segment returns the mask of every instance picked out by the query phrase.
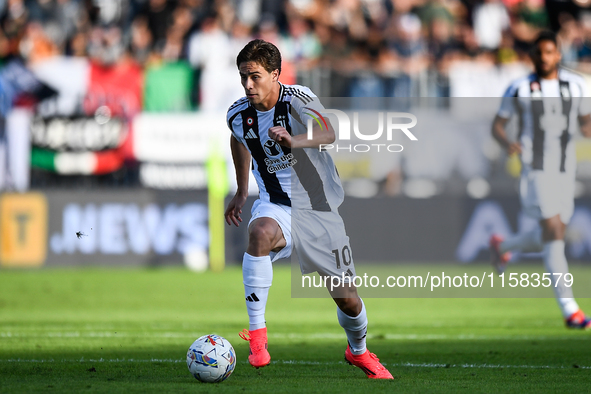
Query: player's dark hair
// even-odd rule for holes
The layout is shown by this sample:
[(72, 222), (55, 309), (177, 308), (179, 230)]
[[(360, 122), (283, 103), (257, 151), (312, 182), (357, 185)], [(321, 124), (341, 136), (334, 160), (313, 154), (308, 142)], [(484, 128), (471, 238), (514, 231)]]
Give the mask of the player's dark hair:
[(536, 49), (540, 42), (544, 41), (548, 41), (552, 42), (556, 46), (558, 46), (557, 42), (557, 38), (555, 33), (551, 31), (546, 30), (541, 32), (540, 32), (535, 41), (534, 42), (534, 49), (535, 47)]
[(237, 57), (236, 62), (238, 68), (242, 62), (254, 62), (260, 64), (266, 71), (270, 73), (275, 70), (279, 70), (281, 74), (281, 55), (277, 47), (271, 43), (258, 38), (249, 42), (240, 52)]

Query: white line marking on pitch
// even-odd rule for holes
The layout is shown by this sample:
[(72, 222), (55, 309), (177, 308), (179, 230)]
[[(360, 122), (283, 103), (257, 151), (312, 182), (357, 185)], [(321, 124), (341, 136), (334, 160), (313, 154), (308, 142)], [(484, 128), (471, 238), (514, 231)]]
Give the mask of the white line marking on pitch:
[[(74, 331), (68, 332), (49, 331), (45, 332), (0, 332), (0, 338), (22, 337), (29, 338), (69, 338), (74, 337), (99, 338), (192, 338), (201, 334), (186, 332), (125, 332), (103, 331), (98, 332), (94, 331), (88, 332)], [(408, 340), (543, 340), (591, 340), (591, 336), (546, 336), (524, 335), (486, 335), (464, 334), (456, 335), (434, 334), (370, 334), (367, 339)], [(287, 334), (281, 333), (270, 333), (268, 338), (279, 339), (294, 339), (298, 340), (313, 339), (346, 339), (345, 333), (321, 333), (309, 334), (291, 333)], [(228, 337), (232, 337), (228, 333), (224, 333)]]
[[(532, 365), (513, 365), (491, 364), (467, 364), (469, 363), (457, 364), (423, 363), (383, 363), (384, 365), (393, 367), (430, 368), (469, 368), (516, 369), (569, 369), (574, 368), (591, 369), (591, 366), (572, 366)], [(22, 359), (0, 359), (0, 363), (149, 363), (153, 362), (170, 363), (186, 363), (185, 359), (89, 359), (70, 360), (38, 359)], [(309, 365), (307, 366), (322, 365), (334, 365), (347, 364), (343, 361), (335, 362), (320, 362), (300, 360), (274, 360), (273, 364)], [(240, 361), (241, 364), (247, 364), (247, 361)]]

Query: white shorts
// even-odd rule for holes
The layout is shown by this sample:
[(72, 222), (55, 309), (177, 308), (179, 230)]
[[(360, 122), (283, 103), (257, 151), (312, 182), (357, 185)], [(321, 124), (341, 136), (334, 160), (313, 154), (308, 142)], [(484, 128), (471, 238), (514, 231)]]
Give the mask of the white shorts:
[(291, 255), (292, 246), (291, 225), (291, 207), (283, 205), (268, 202), (257, 199), (254, 203), (251, 212), (251, 218), (249, 222), (249, 226), (255, 220), (262, 217), (267, 217), (273, 219), (277, 222), (283, 233), (283, 235), (286, 241), (286, 246), (278, 252), (270, 252), (271, 262), (284, 258), (289, 258)]
[(293, 247), (296, 251), (302, 274), (317, 272), (321, 275), (328, 276), (351, 277), (355, 276), (355, 269), (351, 249), (342, 219), (337, 212), (324, 212), (309, 210), (293, 210), (288, 206), (257, 200), (253, 203), (251, 222), (261, 217), (268, 217), (274, 219), (282, 230), (287, 245), (277, 253), (271, 252), (270, 257), (273, 262), (279, 259), (291, 257)]
[(573, 214), (574, 208), (574, 202), (575, 180), (574, 175), (569, 173), (550, 173), (534, 170), (523, 172), (520, 182), (520, 194), (522, 207), (525, 214), (537, 220), (548, 219), (557, 215), (560, 215), (561, 220), (564, 224), (568, 224)]
[(295, 249), (297, 253), (302, 274), (317, 272), (322, 276), (334, 276), (350, 278), (355, 276), (355, 268), (350, 245), (343, 221), (338, 212), (324, 212), (305, 209), (292, 211), (292, 235)]

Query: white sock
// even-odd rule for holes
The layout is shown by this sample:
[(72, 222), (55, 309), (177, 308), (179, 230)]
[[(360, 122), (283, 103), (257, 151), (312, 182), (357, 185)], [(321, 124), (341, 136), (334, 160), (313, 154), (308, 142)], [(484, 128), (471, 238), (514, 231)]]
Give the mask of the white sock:
[(355, 317), (349, 316), (342, 311), (337, 306), (337, 314), (339, 323), (346, 333), (350, 348), (353, 354), (357, 355), (365, 353), (366, 349), (366, 342), (367, 326), (368, 322), (365, 307), (363, 301), (360, 299), (362, 306), (361, 312)]
[(543, 246), (542, 239), (542, 229), (538, 227), (533, 230), (515, 235), (516, 236), (509, 237), (500, 244), (500, 250), (502, 254), (508, 251), (531, 252), (538, 252), (542, 251)]
[(556, 286), (556, 283), (557, 276), (553, 275), (555, 273), (561, 273), (564, 277), (564, 274), (568, 273), (568, 265), (565, 254), (565, 244), (563, 240), (554, 240), (544, 244), (543, 251), (543, 258), (546, 271), (551, 274), (552, 282), (552, 287), (555, 293), (556, 298), (564, 318), (568, 318), (580, 308), (573, 297), (572, 287), (568, 287), (562, 277)]
[(571, 315), (579, 310), (579, 307), (577, 303), (574, 298), (557, 298), (557, 301), (562, 312), (564, 319), (568, 319)]
[(243, 259), (243, 282), (244, 286), (247, 311), (249, 318), (249, 330), (255, 330), (266, 327), (265, 316), (265, 312), (269, 289), (272, 283), (273, 275), (273, 271), (270, 256), (265, 256), (255, 257), (245, 253)]

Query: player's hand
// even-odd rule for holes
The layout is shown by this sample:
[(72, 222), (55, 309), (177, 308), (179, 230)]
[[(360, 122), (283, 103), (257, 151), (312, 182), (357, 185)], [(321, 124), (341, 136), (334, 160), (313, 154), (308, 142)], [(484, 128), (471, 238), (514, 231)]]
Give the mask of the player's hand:
[(240, 216), (242, 213), (242, 208), (246, 202), (247, 196), (237, 192), (230, 202), (225, 212), (225, 219), (227, 224), (229, 225), (233, 224), (237, 227), (239, 227), (239, 223), (242, 222), (242, 218)]
[(514, 154), (521, 154), (522, 152), (522, 148), (520, 143), (518, 142), (513, 142), (508, 145), (506, 149), (509, 156), (513, 155)]
[(268, 133), (269, 137), (274, 140), (279, 144), (283, 146), (291, 148), (292, 140), (291, 136), (285, 128), (281, 126), (276, 126), (269, 128)]

